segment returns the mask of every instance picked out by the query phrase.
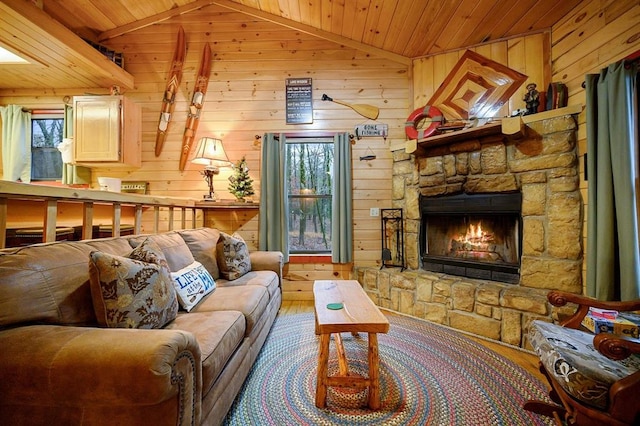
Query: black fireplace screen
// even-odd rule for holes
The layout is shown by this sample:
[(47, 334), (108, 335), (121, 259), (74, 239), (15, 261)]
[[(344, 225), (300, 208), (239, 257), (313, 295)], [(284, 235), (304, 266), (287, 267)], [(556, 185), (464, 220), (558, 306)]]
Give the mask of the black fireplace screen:
[(423, 268), (427, 270), (465, 276), (513, 283), (518, 282), (521, 250), (521, 193), (510, 193), (508, 194), (480, 194), (474, 195), (462, 194), (453, 196), (432, 198), (421, 197), (421, 248)]

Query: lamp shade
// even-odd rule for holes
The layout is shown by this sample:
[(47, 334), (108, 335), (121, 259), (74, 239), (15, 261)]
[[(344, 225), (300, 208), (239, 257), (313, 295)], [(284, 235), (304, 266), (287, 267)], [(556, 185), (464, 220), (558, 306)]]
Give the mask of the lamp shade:
[(191, 161), (196, 164), (201, 164), (215, 168), (228, 166), (231, 164), (224, 150), (222, 142), (220, 139), (208, 137), (202, 137), (199, 142), (194, 157)]

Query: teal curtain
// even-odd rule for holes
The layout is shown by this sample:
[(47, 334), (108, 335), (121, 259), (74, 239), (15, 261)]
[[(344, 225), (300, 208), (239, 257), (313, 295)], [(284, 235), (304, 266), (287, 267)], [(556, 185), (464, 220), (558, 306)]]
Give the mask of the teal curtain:
[(333, 210), (332, 231), (332, 263), (348, 263), (352, 261), (353, 256), (352, 195), (352, 176), (351, 143), (350, 138), (348, 133), (343, 133), (334, 136), (334, 170), (332, 212)]
[[(62, 183), (68, 185), (91, 184), (91, 170), (88, 168), (67, 163), (63, 163), (62, 170)], [(69, 105), (65, 105), (64, 112), (64, 119), (63, 138), (73, 138), (73, 108)]]
[(284, 134), (277, 135), (268, 133), (263, 136), (261, 151), (262, 162), (261, 167), (259, 225), (259, 249), (264, 250), (270, 250), (281, 251), (284, 255), (285, 264), (289, 259), (289, 244), (288, 239), (289, 219), (287, 198), (288, 196), (285, 177), (285, 165), (286, 167), (285, 146), (286, 139)]
[(12, 181), (20, 181), (26, 183), (30, 183), (31, 179), (31, 113), (23, 111), (21, 106), (13, 105), (9, 105), (5, 107), (0, 107), (0, 115), (2, 119), (2, 154), (3, 180)]
[(587, 294), (601, 300), (628, 300), (640, 298), (640, 242), (639, 221), (640, 185), (638, 139), (638, 73), (637, 64), (625, 67), (624, 60), (601, 70), (600, 74), (586, 75), (587, 166), (588, 180), (587, 255)]

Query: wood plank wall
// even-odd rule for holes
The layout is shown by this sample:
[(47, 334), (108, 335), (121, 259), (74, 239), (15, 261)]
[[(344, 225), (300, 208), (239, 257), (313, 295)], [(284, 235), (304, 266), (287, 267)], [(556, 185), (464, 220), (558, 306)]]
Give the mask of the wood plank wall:
[[(563, 82), (567, 85), (569, 94), (569, 105), (586, 105), (585, 90), (581, 87), (586, 74), (596, 73), (611, 64), (640, 49), (640, 0), (592, 0), (585, 1), (552, 28), (552, 82)], [(585, 208), (585, 217), (583, 247), (586, 256), (587, 239), (586, 212), (588, 201), (588, 184), (584, 179), (584, 156), (587, 150), (585, 113), (578, 115), (578, 147), (580, 159), (580, 186)], [(586, 277), (586, 261), (583, 265), (583, 277)], [(586, 284), (585, 278), (582, 285)]]
[[(110, 48), (124, 53), (126, 70), (135, 76), (135, 89), (123, 93), (141, 104), (143, 119), (142, 167), (136, 170), (94, 169), (93, 176), (113, 176), (128, 180), (148, 182), (151, 194), (199, 198), (208, 191), (200, 172), (201, 167), (188, 163), (183, 173), (178, 170), (178, 162), (187, 111), (204, 43), (210, 42), (213, 58), (211, 75), (197, 137), (208, 135), (222, 138), (229, 159), (234, 162), (246, 157), (256, 192), (256, 202), (260, 191), (260, 141), (254, 137), (269, 132), (353, 132), (357, 124), (384, 123), (389, 125), (389, 138), (362, 138), (353, 145), (355, 264), (376, 266), (381, 258), (380, 219), (369, 215), (371, 207), (391, 208), (391, 183), (390, 174), (392, 159), (389, 147), (393, 140), (404, 140), (404, 122), (409, 112), (410, 70), (408, 66), (346, 47), (216, 6), (209, 6), (198, 11), (186, 14), (105, 42)], [(162, 154), (155, 158), (154, 147), (161, 102), (179, 25), (185, 29), (188, 50), (173, 120)], [(287, 271), (292, 281), (284, 291), (295, 298), (312, 298), (311, 285), (314, 279), (332, 277), (348, 278), (352, 266), (332, 265), (324, 260), (310, 260), (305, 263), (291, 264)], [(313, 78), (313, 124), (287, 125), (285, 119), (285, 80), (294, 77)], [(49, 91), (45, 93), (18, 93), (14, 96), (0, 97), (0, 104), (62, 105), (62, 96), (95, 92), (89, 89), (72, 91)], [(323, 93), (347, 103), (366, 103), (380, 108), (379, 118), (374, 122), (341, 105), (320, 100)], [(241, 220), (239, 230), (252, 246), (257, 246), (258, 215), (250, 215), (248, 220)], [(215, 191), (225, 199), (232, 199), (227, 189), (231, 169), (223, 170), (214, 179)], [(378, 157), (371, 161), (360, 161), (359, 157), (368, 154), (370, 149)], [(161, 212), (161, 230), (168, 213)], [(145, 227), (152, 223), (145, 212)], [(235, 223), (222, 217), (218, 223)]]

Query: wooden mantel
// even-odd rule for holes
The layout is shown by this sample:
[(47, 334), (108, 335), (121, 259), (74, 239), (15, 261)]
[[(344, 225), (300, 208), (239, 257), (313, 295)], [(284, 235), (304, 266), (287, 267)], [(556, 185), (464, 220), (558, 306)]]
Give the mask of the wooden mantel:
[(488, 123), (482, 126), (441, 134), (418, 140), (414, 139), (393, 144), (389, 147), (392, 151), (404, 148), (407, 153), (420, 155), (419, 154), (427, 149), (447, 145), (452, 143), (494, 135), (502, 134), (511, 139), (519, 139), (524, 136), (526, 129), (526, 124), (537, 121), (568, 115), (572, 115), (581, 113), (584, 107), (581, 105), (573, 105), (565, 107), (546, 111), (535, 114), (523, 116), (506, 117), (494, 122)]

